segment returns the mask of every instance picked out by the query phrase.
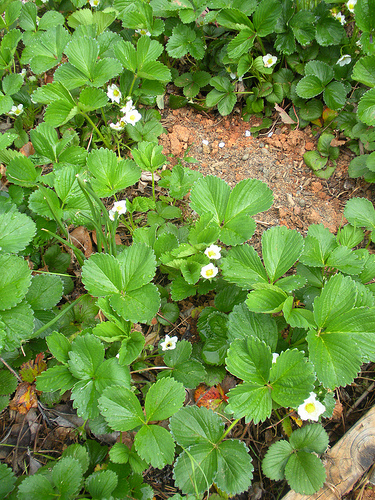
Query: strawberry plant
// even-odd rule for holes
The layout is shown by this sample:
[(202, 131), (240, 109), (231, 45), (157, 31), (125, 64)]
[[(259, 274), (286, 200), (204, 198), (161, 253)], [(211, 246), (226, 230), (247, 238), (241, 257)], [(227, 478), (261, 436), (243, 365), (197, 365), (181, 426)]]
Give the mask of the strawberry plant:
[[(50, 461), (34, 474), (17, 479), (7, 465), (0, 465), (0, 491), (4, 498), (32, 499), (121, 498), (151, 499), (154, 493), (141, 477), (145, 469), (171, 467), (175, 484), (183, 495), (200, 499), (214, 491), (223, 498), (247, 491), (253, 478), (255, 454), (232, 433), (238, 423), (274, 421), (277, 439), (262, 458), (263, 473), (273, 481), (286, 480), (290, 487), (301, 494), (314, 494), (325, 482), (325, 470), (320, 457), (328, 447), (328, 436), (319, 420), (332, 416), (335, 389), (352, 383), (364, 362), (374, 362), (375, 308), (375, 261), (370, 251), (375, 225), (375, 211), (370, 201), (353, 197), (343, 211), (348, 222), (335, 236), (321, 225), (311, 224), (306, 235), (282, 226), (270, 227), (261, 238), (261, 254), (251, 244), (256, 228), (256, 215), (271, 208), (274, 194), (263, 181), (245, 178), (232, 188), (224, 181), (177, 163), (171, 170), (158, 138), (164, 131), (160, 113), (171, 81), (175, 86), (169, 100), (171, 108), (186, 104), (227, 115), (238, 105), (245, 121), (255, 113), (264, 119), (253, 133), (270, 126), (273, 106), (292, 127), (324, 126), (316, 151), (306, 152), (305, 161), (321, 178), (332, 176), (339, 152), (328, 126), (344, 131), (356, 156), (349, 166), (350, 175), (374, 182), (374, 58), (375, 0), (348, 1), (343, 14), (335, 3), (265, 0), (245, 2), (152, 0), (147, 3), (118, 0), (28, 1), (10, 0), (0, 4), (0, 66), (1, 76), (0, 111), (7, 123), (0, 137), (0, 161), (5, 167), (6, 188), (0, 195), (0, 362), (0, 406), (6, 408), (20, 378), (27, 387), (13, 398), (15, 411), (37, 408), (40, 402), (55, 403), (68, 395), (81, 422), (81, 444), (69, 446), (58, 460)], [(176, 331), (183, 302), (193, 296), (200, 302), (194, 310), (194, 343)], [(95, 235), (94, 251), (87, 251), (71, 233), (76, 225)], [(86, 437), (108, 433), (121, 437), (110, 449)], [(152, 188), (141, 195), (135, 189), (143, 175), (149, 175)], [(345, 19), (352, 21), (354, 32), (349, 38), (344, 26)], [(233, 387), (223, 389), (226, 375), (233, 381)], [(197, 388), (195, 404), (186, 395)], [(30, 155), (18, 151), (28, 143)], [(123, 441), (125, 432), (131, 435), (131, 443)]]

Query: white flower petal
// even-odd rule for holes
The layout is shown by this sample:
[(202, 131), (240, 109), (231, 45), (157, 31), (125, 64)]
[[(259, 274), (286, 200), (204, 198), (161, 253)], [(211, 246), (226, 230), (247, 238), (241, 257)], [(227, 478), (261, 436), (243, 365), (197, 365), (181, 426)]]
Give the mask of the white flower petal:
[(210, 279), (214, 278), (217, 274), (218, 272), (218, 268), (211, 263), (207, 265), (202, 267), (201, 270), (201, 276), (205, 278), (206, 279)]
[(170, 335), (166, 335), (164, 341), (160, 343), (160, 346), (163, 351), (169, 350), (173, 350), (177, 347), (176, 346), (178, 339), (176, 336), (170, 337), (168, 336)]
[(133, 125), (139, 121), (142, 117), (142, 115), (134, 108), (125, 113), (125, 116), (123, 117), (126, 123)]
[(119, 104), (122, 95), (118, 87), (114, 84), (113, 84), (109, 86), (108, 87), (107, 96), (112, 102), (116, 102)]
[(220, 247), (217, 245), (213, 244), (206, 248), (206, 249), (204, 253), (209, 259), (212, 259), (216, 260), (221, 258), (221, 247)]
[(325, 407), (320, 401), (316, 400), (316, 393), (311, 392), (309, 397), (299, 406), (297, 410), (299, 417), (303, 420), (309, 420), (318, 421), (319, 417), (325, 412)]
[(341, 56), (337, 62), (336, 64), (338, 64), (340, 66), (344, 66), (351, 63), (351, 56), (347, 54)]
[(273, 66), (277, 61), (277, 57), (270, 54), (268, 54), (262, 57), (263, 61), (264, 67), (269, 68)]

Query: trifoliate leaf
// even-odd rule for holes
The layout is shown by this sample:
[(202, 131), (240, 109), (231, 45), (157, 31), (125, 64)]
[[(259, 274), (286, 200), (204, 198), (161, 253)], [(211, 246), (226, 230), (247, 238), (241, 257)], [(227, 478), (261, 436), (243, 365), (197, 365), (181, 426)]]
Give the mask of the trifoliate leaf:
[(102, 471), (96, 472), (87, 477), (85, 482), (85, 486), (93, 498), (110, 498), (112, 493), (115, 489), (117, 485), (118, 481), (118, 476), (114, 471), (108, 470), (100, 470)]
[(241, 304), (234, 306), (233, 311), (229, 314), (228, 329), (228, 339), (232, 341), (237, 338), (256, 337), (265, 342), (270, 348), (273, 353), (276, 348), (278, 337), (278, 332), (276, 322), (273, 317), (269, 315), (259, 314), (251, 312), (245, 304)]
[(61, 279), (58, 275), (45, 274), (43, 275), (37, 275), (32, 277), (31, 284), (26, 296), (26, 300), (34, 310), (45, 310), (53, 308), (61, 299), (63, 291), (63, 284)]
[(311, 361), (315, 367), (317, 377), (325, 387), (332, 389), (350, 384), (359, 371), (361, 364), (360, 350), (349, 334), (337, 333), (324, 333), (319, 335), (314, 331), (310, 331), (306, 338), (309, 346), (309, 356)]
[(82, 476), (82, 470), (79, 461), (71, 457), (65, 457), (60, 459), (58, 463), (53, 467), (52, 474), (52, 479), (60, 495), (68, 497), (77, 494), (81, 488)]
[(235, 495), (247, 490), (251, 484), (253, 467), (248, 449), (244, 443), (236, 440), (225, 440), (220, 443), (218, 447), (218, 467), (214, 481), (221, 490), (231, 496)]
[(145, 423), (145, 418), (140, 404), (134, 393), (127, 388), (119, 386), (111, 386), (113, 387), (108, 387), (103, 391), (103, 395), (99, 399), (99, 407), (102, 414), (112, 429), (124, 432), (135, 428)]
[(237, 339), (232, 342), (227, 354), (226, 362), (228, 371), (237, 377), (247, 382), (259, 385), (264, 385), (268, 383), (270, 370), (272, 365), (271, 349), (262, 341), (254, 336), (242, 339)]
[[(135, 439), (135, 447), (140, 457), (148, 463), (157, 468), (162, 469), (164, 466), (173, 462), (175, 445), (172, 436), (167, 430), (160, 426), (154, 425), (144, 425), (137, 433)], [(174, 379), (161, 379), (169, 381)]]
[(273, 400), (277, 402), (280, 406), (291, 407), (295, 407), (303, 402), (309, 395), (312, 390), (315, 379), (314, 368), (312, 364), (308, 362), (303, 352), (296, 349), (290, 350), (283, 351), (272, 366), (269, 377), (272, 390), (271, 394)]
[(151, 386), (146, 396), (145, 405), (145, 409), (147, 422), (155, 420), (163, 420), (168, 418), (172, 415), (182, 406), (185, 399), (185, 391), (183, 385), (172, 379), (161, 379)]
[(0, 252), (9, 253), (17, 253), (25, 249), (32, 239), (36, 232), (36, 226), (33, 220), (25, 214), (17, 212), (9, 213), (0, 214), (0, 227), (2, 228), (0, 238)]
[(173, 437), (179, 445), (185, 448), (192, 444), (205, 443), (214, 443), (219, 441), (223, 433), (224, 425), (216, 413), (203, 407), (192, 406), (188, 406), (181, 409), (170, 418), (170, 427)]
[(301, 450), (309, 452), (314, 452), (320, 454), (324, 453), (328, 447), (329, 441), (328, 435), (324, 429), (321, 424), (311, 424), (295, 430), (290, 437), (289, 442), (292, 447), (297, 450)]
[(213, 482), (218, 465), (218, 453), (215, 447), (211, 443), (206, 442), (195, 444), (186, 449), (177, 459), (174, 468), (174, 476), (177, 487), (181, 489), (184, 494), (199, 494), (209, 489)]
[(0, 464), (0, 495), (4, 498), (12, 491), (14, 487), (14, 483), (16, 482), (16, 477), (13, 472), (12, 469), (5, 464)]
[(264, 474), (271, 479), (278, 481), (284, 479), (285, 475), (285, 467), (290, 457), (293, 452), (292, 446), (285, 440), (281, 440), (271, 445), (266, 454), (262, 462), (262, 469)]
[(94, 296), (102, 297), (118, 293), (122, 288), (122, 281), (119, 260), (108, 254), (99, 254), (99, 253), (91, 256), (84, 264), (82, 271), (82, 280), (89, 293)]
[(316, 455), (303, 451), (299, 451), (291, 455), (285, 467), (285, 477), (287, 480), (290, 487), (298, 493), (307, 495), (311, 495), (319, 490), (323, 485), (326, 478), (325, 468), (320, 460)]
[(267, 275), (259, 256), (253, 247), (246, 244), (229, 249), (227, 256), (222, 259), (222, 266), (221, 266), (224, 279), (232, 283), (236, 284), (244, 289), (251, 289), (255, 283), (268, 283)]
[(227, 413), (233, 413), (234, 418), (240, 418), (245, 417), (245, 422), (249, 422), (253, 420), (255, 425), (256, 424), (263, 421), (271, 415), (272, 409), (272, 399), (270, 394), (270, 390), (267, 386), (244, 382), (233, 389), (230, 390), (228, 395), (229, 399), (229, 403), (226, 409)]
[(314, 300), (314, 318), (317, 325), (320, 328), (324, 327), (328, 321), (334, 317), (340, 317), (340, 315), (349, 310), (354, 306), (356, 296), (356, 292), (354, 283), (350, 277), (345, 277), (341, 274), (336, 274), (330, 278), (328, 282), (324, 286), (320, 296)]
[(301, 234), (294, 230), (290, 230), (284, 226), (279, 226), (268, 229), (262, 236), (262, 244), (263, 258), (266, 270), (271, 282), (273, 282), (279, 278), (289, 270), (299, 258), (303, 249), (303, 238)]

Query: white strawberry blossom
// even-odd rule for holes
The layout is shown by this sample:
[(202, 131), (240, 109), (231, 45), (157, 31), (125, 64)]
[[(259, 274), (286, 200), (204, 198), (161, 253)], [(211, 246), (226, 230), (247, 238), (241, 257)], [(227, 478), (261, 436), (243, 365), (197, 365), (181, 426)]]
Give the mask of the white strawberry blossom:
[(339, 11), (336, 15), (336, 13), (332, 13), (333, 17), (340, 21), (341, 25), (345, 25), (346, 23), (345, 16), (340, 12)]
[(346, 5), (348, 9), (351, 13), (354, 13), (354, 8), (357, 2), (357, 0), (348, 0), (348, 3), (347, 1)]
[(338, 64), (340, 66), (344, 66), (351, 63), (351, 56), (347, 54), (341, 56), (337, 62), (336, 64)]
[(121, 120), (116, 123), (110, 123), (110, 128), (111, 128), (116, 131), (120, 131), (123, 130), (126, 124), (126, 123)]
[(124, 114), (125, 114), (133, 109), (134, 109), (133, 103), (132, 99), (127, 99), (126, 105), (119, 110)]
[(90, 3), (91, 7), (98, 7), (100, 3), (100, 0), (89, 0), (89, 5)]
[(107, 97), (113, 102), (117, 102), (118, 104), (120, 103), (121, 95), (122, 95), (117, 85), (113, 84), (109, 86), (108, 85)]
[(23, 105), (21, 104), (17, 105), (19, 106), (14, 105), (9, 112), (9, 116), (10, 115), (18, 116), (22, 114), (23, 110)]
[(273, 66), (277, 61), (277, 57), (270, 54), (268, 54), (262, 57), (263, 61), (264, 67), (269, 68)]
[(119, 215), (125, 214), (127, 210), (126, 205), (126, 200), (120, 200), (122, 201), (115, 202), (112, 208), (112, 209), (109, 210), (109, 217), (111, 221), (114, 221), (115, 219), (115, 215), (116, 213)]
[(303, 420), (311, 420), (318, 421), (319, 417), (324, 413), (326, 409), (324, 405), (320, 401), (316, 400), (316, 394), (313, 392), (311, 392), (309, 397), (299, 406), (297, 410), (299, 417)]
[(127, 121), (125, 122), (134, 126), (142, 117), (142, 115), (134, 108), (124, 114), (124, 120)]
[(221, 258), (221, 247), (220, 247), (217, 245), (213, 244), (206, 248), (206, 249), (204, 253), (209, 259), (212, 259), (216, 260)]
[(215, 277), (216, 276), (218, 272), (218, 268), (211, 263), (207, 265), (202, 267), (201, 270), (201, 275), (206, 279), (211, 279)]
[(135, 33), (142, 35), (145, 35), (150, 37), (151, 35), (151, 33), (145, 29), (137, 29), (136, 28)]
[(170, 337), (168, 336), (170, 335), (166, 335), (164, 341), (160, 343), (160, 346), (163, 351), (169, 350), (173, 350), (177, 347), (176, 346), (178, 339), (176, 336)]

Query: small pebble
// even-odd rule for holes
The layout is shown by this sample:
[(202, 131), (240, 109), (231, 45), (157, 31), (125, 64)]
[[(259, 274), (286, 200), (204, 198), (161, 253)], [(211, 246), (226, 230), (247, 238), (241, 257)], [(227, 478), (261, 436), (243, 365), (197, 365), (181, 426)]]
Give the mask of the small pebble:
[(264, 148), (265, 146), (266, 145), (262, 142), (260, 142), (259, 145), (260, 148)]
[(202, 139), (202, 144), (206, 146), (209, 144), (209, 141), (204, 139), (203, 141)]
[(248, 160), (250, 155), (247, 153), (243, 155), (242, 160), (244, 161)]
[(301, 207), (305, 207), (306, 205), (306, 203), (304, 199), (300, 199), (299, 198), (298, 203)]
[(224, 142), (220, 142), (218, 145), (219, 148), (221, 148), (225, 147), (225, 143)]
[(245, 137), (250, 137), (251, 135), (251, 134), (250, 130), (246, 130), (245, 133)]

